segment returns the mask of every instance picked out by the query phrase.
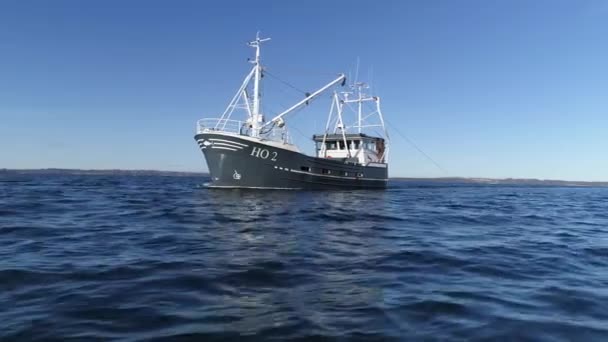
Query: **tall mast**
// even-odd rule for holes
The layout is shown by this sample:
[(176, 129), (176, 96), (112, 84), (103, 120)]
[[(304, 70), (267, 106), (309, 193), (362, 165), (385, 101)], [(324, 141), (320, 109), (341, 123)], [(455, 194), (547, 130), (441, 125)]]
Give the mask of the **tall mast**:
[(362, 131), (362, 94), (361, 92), (362, 84), (360, 83), (357, 84), (358, 88), (358, 133), (361, 133)]
[(256, 35), (256, 39), (248, 44), (250, 46), (255, 48), (255, 60), (251, 62), (254, 64), (254, 84), (253, 105), (253, 109), (251, 118), (252, 120), (251, 124), (252, 128), (252, 136), (259, 136), (259, 127), (262, 120), (262, 114), (260, 114), (260, 105), (259, 86), (261, 75), (261, 71), (262, 67), (260, 63), (260, 47), (261, 43), (270, 40), (270, 38), (259, 39), (259, 31)]

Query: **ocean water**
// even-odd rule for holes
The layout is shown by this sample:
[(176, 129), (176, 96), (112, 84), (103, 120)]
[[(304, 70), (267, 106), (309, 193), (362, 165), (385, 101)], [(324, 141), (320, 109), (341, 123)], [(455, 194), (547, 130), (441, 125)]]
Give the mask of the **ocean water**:
[(608, 188), (586, 188), (498, 186), (393, 182), (387, 191), (345, 191), (319, 192), (212, 190), (201, 187), (207, 179), (194, 177), (96, 176), (28, 176), (17, 181), (0, 182), (0, 341), (102, 340), (149, 341), (175, 340), (182, 341), (297, 341), (304, 340), (345, 341), (457, 340), (608, 341)]

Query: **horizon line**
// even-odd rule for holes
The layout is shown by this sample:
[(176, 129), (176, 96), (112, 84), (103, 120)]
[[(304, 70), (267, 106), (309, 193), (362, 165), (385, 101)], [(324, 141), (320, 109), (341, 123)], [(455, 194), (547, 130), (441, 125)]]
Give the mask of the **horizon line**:
[[(171, 170), (149, 169), (110, 168), (67, 168), (49, 167), (47, 168), (0, 168), (0, 172), (11, 171), (21, 172), (42, 171), (49, 171), (53, 170), (62, 171), (101, 172), (140, 172), (185, 174), (202, 175), (209, 175), (209, 172), (199, 171), (183, 171)], [(589, 180), (571, 180), (557, 179), (535, 178), (515, 178), (511, 177), (503, 178), (481, 177), (475, 176), (455, 176), (433, 177), (394, 176), (393, 177), (389, 177), (389, 179), (410, 179), (414, 180), (418, 179), (423, 180), (441, 180), (458, 179), (482, 182), (497, 181), (526, 181), (549, 182), (589, 183), (604, 183), (608, 184), (608, 180), (595, 181)]]

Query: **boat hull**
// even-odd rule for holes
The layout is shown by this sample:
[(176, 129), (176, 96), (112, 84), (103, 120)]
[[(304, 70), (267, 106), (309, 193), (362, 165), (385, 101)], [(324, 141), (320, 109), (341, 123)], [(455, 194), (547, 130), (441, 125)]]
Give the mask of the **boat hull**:
[(377, 164), (373, 166), (366, 166), (330, 159), (313, 157), (282, 147), (278, 144), (252, 139), (246, 139), (241, 136), (214, 132), (196, 134), (195, 138), (205, 157), (209, 170), (211, 181), (208, 186), (214, 188), (249, 188), (272, 189), (328, 189), (351, 188), (370, 188), (381, 189), (386, 188), (388, 177), (388, 168), (386, 164)]

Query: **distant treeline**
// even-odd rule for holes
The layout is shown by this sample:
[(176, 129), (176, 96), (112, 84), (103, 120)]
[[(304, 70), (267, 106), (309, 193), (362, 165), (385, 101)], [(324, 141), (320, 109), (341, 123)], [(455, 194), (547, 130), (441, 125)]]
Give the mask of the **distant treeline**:
[(528, 185), (551, 186), (608, 186), (608, 182), (580, 181), (551, 180), (531, 179), (521, 179), (511, 178), (501, 179), (479, 178), (452, 177), (436, 178), (413, 178), (397, 177), (391, 179), (393, 180), (409, 182), (423, 182), (446, 183), (482, 184), (495, 185)]
[[(520, 179), (511, 178), (503, 179), (477, 178), (454, 177), (432, 178), (420, 178), (392, 177), (391, 181), (414, 182), (445, 183), (476, 184), (499, 185), (528, 185), (551, 186), (608, 186), (608, 182), (567, 181), (561, 180)], [(95, 170), (73, 169), (48, 168), (46, 169), (0, 169), (0, 175), (5, 174), (19, 174), (23, 175), (44, 174), (73, 175), (130, 175), (153, 176), (174, 176), (178, 177), (193, 176), (207, 177), (209, 173), (197, 172), (163, 171), (153, 170), (131, 170), (111, 169)]]
[(77, 169), (46, 168), (48, 169), (0, 169), (0, 174), (5, 173), (27, 175), (41, 174), (52, 175), (54, 174), (59, 175), (126, 175), (159, 176), (208, 176), (208, 173), (171, 171), (145, 170), (132, 170), (110, 169), (93, 170)]

